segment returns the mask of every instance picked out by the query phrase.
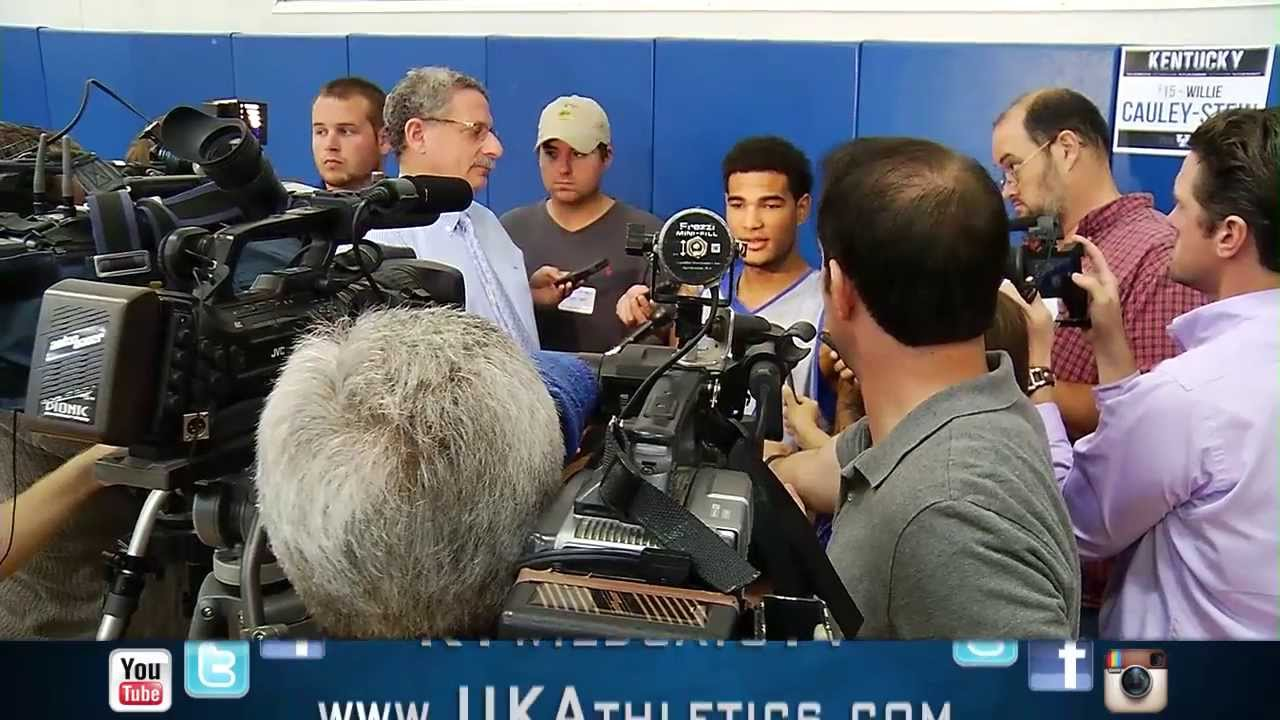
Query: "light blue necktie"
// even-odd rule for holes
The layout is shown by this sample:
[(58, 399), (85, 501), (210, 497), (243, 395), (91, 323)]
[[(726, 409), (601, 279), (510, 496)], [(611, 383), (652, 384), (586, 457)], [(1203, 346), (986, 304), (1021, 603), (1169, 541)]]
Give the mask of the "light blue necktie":
[(530, 336), (528, 331), (513, 303), (499, 280), (495, 271), (488, 258), (481, 248), (475, 233), (474, 226), (468, 214), (462, 212), (455, 227), (454, 234), (460, 237), (477, 271), (478, 279), (494, 315), (493, 320), (510, 336), (529, 353), (539, 349), (536, 339)]

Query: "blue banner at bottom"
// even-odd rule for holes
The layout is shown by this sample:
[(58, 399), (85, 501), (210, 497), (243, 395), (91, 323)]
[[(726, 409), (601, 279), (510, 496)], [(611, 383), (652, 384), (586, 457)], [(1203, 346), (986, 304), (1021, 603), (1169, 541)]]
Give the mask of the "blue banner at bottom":
[(148, 645), (68, 642), (0, 643), (0, 665), (7, 691), (0, 717), (88, 718), (146, 714), (196, 718), (303, 718), (329, 720), (905, 720), (1033, 717), (1038, 720), (1148, 714), (1166, 718), (1269, 717), (1280, 704), (1280, 689), (1274, 678), (1280, 643), (940, 642), (862, 642), (787, 644), (620, 642), (505, 643), (288, 641), (283, 643), (199, 642)]

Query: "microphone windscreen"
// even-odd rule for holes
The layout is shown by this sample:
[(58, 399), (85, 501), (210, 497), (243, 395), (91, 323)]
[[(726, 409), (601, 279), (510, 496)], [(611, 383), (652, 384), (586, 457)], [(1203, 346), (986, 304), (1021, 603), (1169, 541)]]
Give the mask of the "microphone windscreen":
[(534, 351), (531, 358), (547, 390), (554, 401), (560, 420), (567, 461), (577, 453), (585, 427), (598, 408), (599, 387), (595, 371), (573, 353), (546, 351)]
[(430, 175), (414, 175), (405, 177), (417, 188), (418, 194), (425, 206), (424, 212), (439, 214), (466, 210), (473, 202), (473, 191), (469, 182), (462, 178)]
[(733, 331), (735, 336), (750, 337), (770, 332), (772, 330), (773, 324), (767, 319), (761, 316), (745, 313), (735, 313), (733, 317)]

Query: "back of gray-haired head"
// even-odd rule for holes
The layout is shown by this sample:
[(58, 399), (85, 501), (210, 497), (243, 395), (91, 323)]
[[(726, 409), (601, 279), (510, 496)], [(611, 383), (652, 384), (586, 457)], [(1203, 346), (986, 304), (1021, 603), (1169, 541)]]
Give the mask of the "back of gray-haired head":
[(387, 96), (384, 108), (384, 116), (390, 145), (398, 155), (405, 147), (405, 125), (410, 119), (439, 117), (456, 92), (470, 88), (488, 96), (482, 83), (473, 77), (449, 68), (432, 66), (412, 69), (395, 86)]
[(558, 488), (564, 450), (555, 406), (528, 357), (491, 322), (453, 309), (371, 311), (355, 321), (317, 331), (296, 345), (266, 403), (258, 431), (257, 483), (260, 513), (274, 552), (304, 603), (330, 636), (360, 638), (465, 637), (487, 634), (513, 581), (523, 538)]

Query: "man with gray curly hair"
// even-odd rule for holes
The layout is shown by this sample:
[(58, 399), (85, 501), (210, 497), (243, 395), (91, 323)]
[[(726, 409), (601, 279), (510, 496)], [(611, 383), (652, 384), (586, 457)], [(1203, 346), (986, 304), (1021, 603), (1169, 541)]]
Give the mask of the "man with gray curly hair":
[(261, 518), (276, 556), (303, 601), (328, 637), (356, 638), (474, 637), (491, 635), (506, 591), (513, 584), (522, 540), (559, 487), (564, 448), (556, 409), (531, 361), (493, 323), (451, 308), (373, 310), (356, 320), (318, 330), (296, 345), (265, 405), (258, 431), (257, 487)]
[[(399, 161), (401, 175), (441, 175), (465, 178), (478, 196), (503, 149), (495, 130), (486, 91), (479, 80), (444, 66), (411, 69), (387, 95), (384, 112), (388, 140)], [(414, 248), (417, 257), (452, 265), (463, 273), (466, 289), (466, 310), (494, 321), (527, 351), (539, 350), (540, 345), (524, 256), (492, 211), (477, 201), (464, 211), (444, 214), (430, 226), (371, 231), (366, 238), (381, 244)]]

